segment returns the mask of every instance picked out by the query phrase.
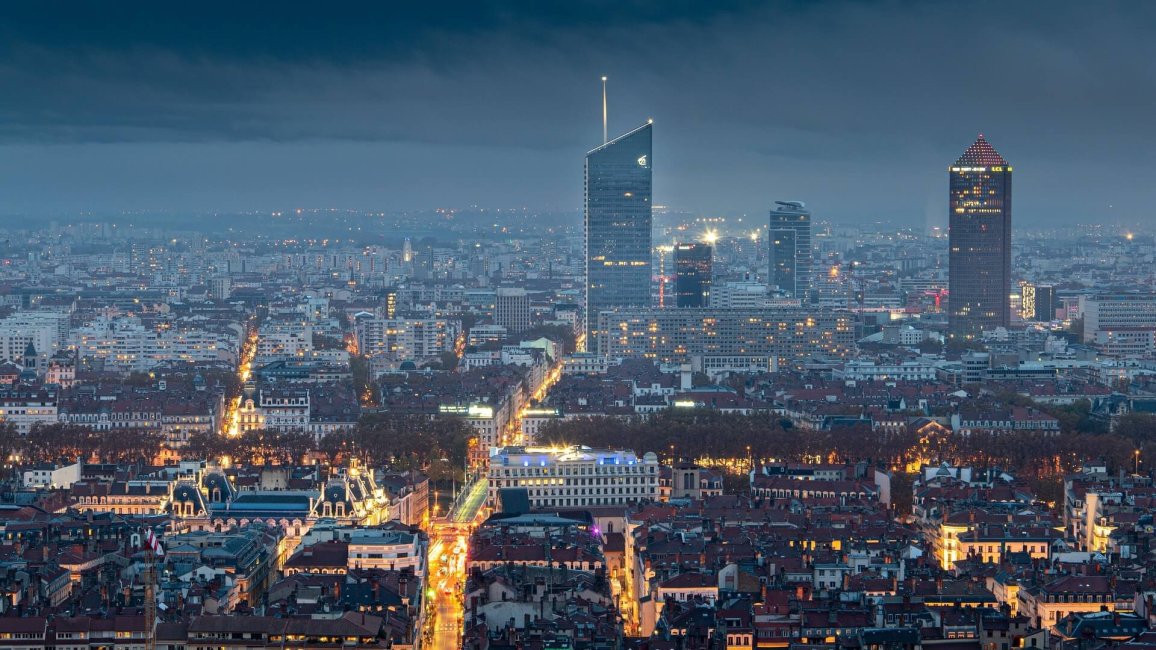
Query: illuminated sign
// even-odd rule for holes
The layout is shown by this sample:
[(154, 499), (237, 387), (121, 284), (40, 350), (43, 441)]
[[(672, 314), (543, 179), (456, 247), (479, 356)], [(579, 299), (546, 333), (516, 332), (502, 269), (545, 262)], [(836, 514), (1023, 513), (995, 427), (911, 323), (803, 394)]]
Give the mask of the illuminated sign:
[(438, 407), (439, 413), (453, 415), (462, 415), (468, 417), (492, 418), (494, 410), (493, 407), (481, 405), (459, 406), (461, 405), (442, 405)]
[(647, 155), (641, 155), (637, 160), (639, 166), (643, 166), (644, 168), (647, 164)]

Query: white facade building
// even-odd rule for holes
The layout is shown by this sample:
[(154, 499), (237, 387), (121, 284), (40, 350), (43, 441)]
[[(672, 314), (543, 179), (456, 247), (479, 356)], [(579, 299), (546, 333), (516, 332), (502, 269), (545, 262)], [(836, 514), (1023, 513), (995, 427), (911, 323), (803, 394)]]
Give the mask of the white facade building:
[(437, 356), (442, 353), (453, 350), (460, 327), (460, 322), (441, 319), (363, 318), (358, 320), (356, 328), (359, 349), (361, 353), (373, 357), (383, 357), (393, 361), (411, 360), (416, 362)]
[(596, 449), (586, 447), (558, 448), (536, 447), (507, 447), (494, 450), (491, 454), (488, 473), (490, 502), (499, 506), (499, 491), (506, 488), (522, 488), (527, 490), (531, 508), (618, 505), (656, 500), (658, 496), (659, 463), (656, 454), (648, 452), (640, 459), (632, 451)]

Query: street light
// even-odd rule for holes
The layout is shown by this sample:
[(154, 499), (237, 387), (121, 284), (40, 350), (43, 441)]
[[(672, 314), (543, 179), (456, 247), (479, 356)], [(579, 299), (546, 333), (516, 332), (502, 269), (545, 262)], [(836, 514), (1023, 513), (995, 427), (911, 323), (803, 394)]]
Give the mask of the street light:
[(1137, 448), (1134, 452), (1134, 462), (1135, 466), (1134, 473), (1138, 475), (1139, 473), (1138, 468), (1140, 457), (1141, 451)]

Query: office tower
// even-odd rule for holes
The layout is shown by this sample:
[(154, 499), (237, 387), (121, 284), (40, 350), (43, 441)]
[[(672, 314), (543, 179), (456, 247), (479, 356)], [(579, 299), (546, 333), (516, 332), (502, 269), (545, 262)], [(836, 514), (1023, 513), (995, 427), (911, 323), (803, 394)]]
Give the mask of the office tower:
[(1036, 285), (1032, 283), (1023, 283), (1020, 294), (1021, 302), (1021, 313), (1024, 320), (1032, 321), (1047, 322), (1055, 319), (1056, 303), (1054, 286), (1046, 285)]
[(811, 215), (802, 202), (784, 201), (775, 201), (779, 207), (770, 212), (769, 231), (769, 282), (790, 297), (806, 301), (810, 287), (812, 259), (811, 240)]
[(1056, 319), (1056, 311), (1057, 305), (1056, 300), (1055, 287), (1050, 285), (1040, 285), (1036, 287), (1036, 320), (1041, 321), (1051, 321)]
[(1010, 326), (1011, 261), (1011, 212), (1012, 168), (981, 135), (949, 169), (949, 330), (952, 337), (971, 339), (978, 337), (986, 330)]
[(496, 289), (494, 315), (495, 324), (504, 327), (511, 333), (518, 333), (530, 329), (531, 319), (530, 299), (526, 290), (521, 288), (509, 288), (504, 287)]
[(691, 307), (705, 307), (709, 305), (712, 273), (712, 246), (702, 243), (687, 243), (674, 246), (675, 286), (676, 306), (680, 308)]
[(588, 153), (585, 162), (585, 225), (587, 349), (594, 349), (598, 338), (596, 331), (599, 310), (650, 305), (652, 229), (652, 160), (651, 155), (652, 129), (649, 123), (607, 142)]

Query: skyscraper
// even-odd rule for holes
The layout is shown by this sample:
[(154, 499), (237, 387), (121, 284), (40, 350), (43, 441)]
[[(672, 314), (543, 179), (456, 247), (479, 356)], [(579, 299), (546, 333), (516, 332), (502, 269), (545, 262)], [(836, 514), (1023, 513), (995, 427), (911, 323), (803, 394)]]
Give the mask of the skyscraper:
[(712, 246), (702, 243), (685, 243), (674, 246), (675, 286), (676, 306), (680, 308), (691, 307), (708, 307), (712, 274)]
[(652, 126), (648, 123), (606, 143), (588, 153), (585, 164), (585, 224), (587, 349), (595, 349), (598, 339), (596, 331), (599, 311), (619, 307), (650, 305), (652, 229), (652, 158)]
[(769, 231), (769, 282), (792, 297), (806, 301), (810, 287), (812, 260), (811, 237), (811, 213), (805, 209), (804, 203), (791, 201), (775, 201), (779, 207), (770, 212)]
[(949, 331), (952, 337), (969, 339), (978, 337), (983, 331), (1010, 325), (1011, 259), (1011, 212), (1012, 168), (980, 134), (977, 139), (949, 169)]

